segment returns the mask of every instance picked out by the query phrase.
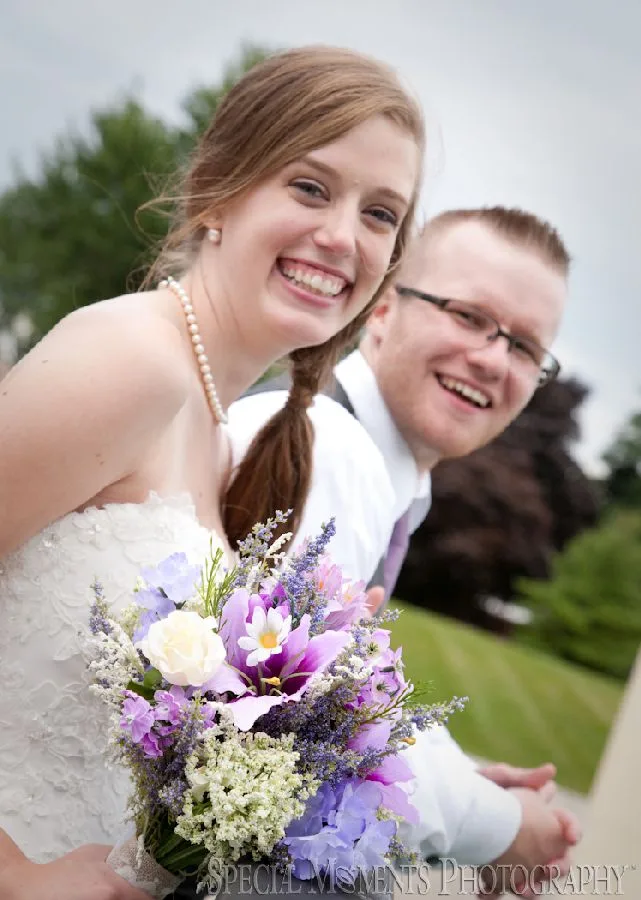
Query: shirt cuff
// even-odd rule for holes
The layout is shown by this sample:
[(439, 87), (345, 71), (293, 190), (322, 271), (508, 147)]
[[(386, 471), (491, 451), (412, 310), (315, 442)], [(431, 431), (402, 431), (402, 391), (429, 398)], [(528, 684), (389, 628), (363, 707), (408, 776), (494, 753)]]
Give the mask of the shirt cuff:
[(468, 809), (450, 849), (451, 855), (462, 865), (482, 865), (494, 861), (506, 851), (514, 840), (520, 828), (522, 819), (522, 807), (517, 797), (508, 790), (500, 787), (478, 773), (473, 782), (473, 800)]

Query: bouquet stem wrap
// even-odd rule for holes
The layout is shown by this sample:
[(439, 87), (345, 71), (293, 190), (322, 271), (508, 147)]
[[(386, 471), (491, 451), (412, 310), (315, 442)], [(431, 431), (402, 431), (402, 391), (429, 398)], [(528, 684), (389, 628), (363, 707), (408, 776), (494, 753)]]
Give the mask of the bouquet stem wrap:
[(107, 864), (122, 878), (135, 887), (146, 892), (155, 900), (162, 900), (175, 891), (183, 879), (169, 872), (155, 861), (150, 854), (139, 846), (136, 836), (132, 836), (114, 846), (107, 858)]

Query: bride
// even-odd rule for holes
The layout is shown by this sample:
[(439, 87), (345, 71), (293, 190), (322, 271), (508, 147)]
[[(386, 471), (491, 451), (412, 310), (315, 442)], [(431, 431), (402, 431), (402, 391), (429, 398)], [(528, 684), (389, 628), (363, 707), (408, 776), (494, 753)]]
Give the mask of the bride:
[[(302, 509), (311, 449), (305, 410), (340, 350), (354, 337), (367, 310), (390, 276), (410, 229), (420, 178), (424, 133), (420, 111), (387, 67), (354, 52), (315, 46), (281, 53), (253, 68), (228, 94), (195, 154), (180, 190), (179, 216), (151, 273), (154, 286), (143, 292), (100, 302), (66, 316), (5, 378), (0, 388), (0, 894), (12, 900), (99, 900), (143, 900), (144, 896), (116, 876), (103, 861), (122, 829), (127, 782), (105, 763), (106, 723), (87, 689), (82, 650), (94, 578), (103, 584), (107, 599), (126, 602), (141, 566), (151, 565), (178, 549), (201, 562), (214, 535), (229, 553), (236, 538), (276, 507)], [(251, 507), (230, 501), (226, 511), (229, 539), (224, 537), (222, 509), (230, 462), (224, 427), (225, 409), (276, 360), (288, 354), (293, 358), (293, 387), (288, 405), (256, 441), (252, 457)], [(280, 453), (289, 463), (277, 467)]]

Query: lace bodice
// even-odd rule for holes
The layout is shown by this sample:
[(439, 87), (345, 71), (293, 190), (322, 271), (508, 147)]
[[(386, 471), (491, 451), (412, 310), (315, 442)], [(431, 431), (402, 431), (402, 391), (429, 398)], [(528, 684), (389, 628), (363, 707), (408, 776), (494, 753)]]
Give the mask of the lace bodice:
[(62, 517), (0, 563), (0, 824), (32, 860), (46, 862), (84, 843), (114, 843), (123, 830), (128, 783), (125, 774), (106, 763), (107, 712), (90, 691), (83, 650), (94, 578), (103, 583), (106, 599), (120, 608), (129, 601), (140, 567), (155, 564), (174, 551), (183, 550), (194, 564), (203, 561), (209, 550), (212, 533), (199, 524), (189, 497), (162, 499), (153, 494), (142, 504), (115, 503)]

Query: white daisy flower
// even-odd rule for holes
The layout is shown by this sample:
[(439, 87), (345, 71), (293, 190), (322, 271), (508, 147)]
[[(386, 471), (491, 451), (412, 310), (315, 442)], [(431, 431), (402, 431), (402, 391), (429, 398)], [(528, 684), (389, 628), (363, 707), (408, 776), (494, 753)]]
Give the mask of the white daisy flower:
[(282, 645), (291, 631), (291, 614), (284, 619), (275, 608), (269, 608), (267, 615), (261, 606), (257, 606), (254, 611), (251, 623), (246, 626), (247, 635), (239, 638), (238, 643), (242, 649), (251, 651), (247, 658), (247, 664), (251, 666), (266, 660), (271, 656), (282, 651)]

